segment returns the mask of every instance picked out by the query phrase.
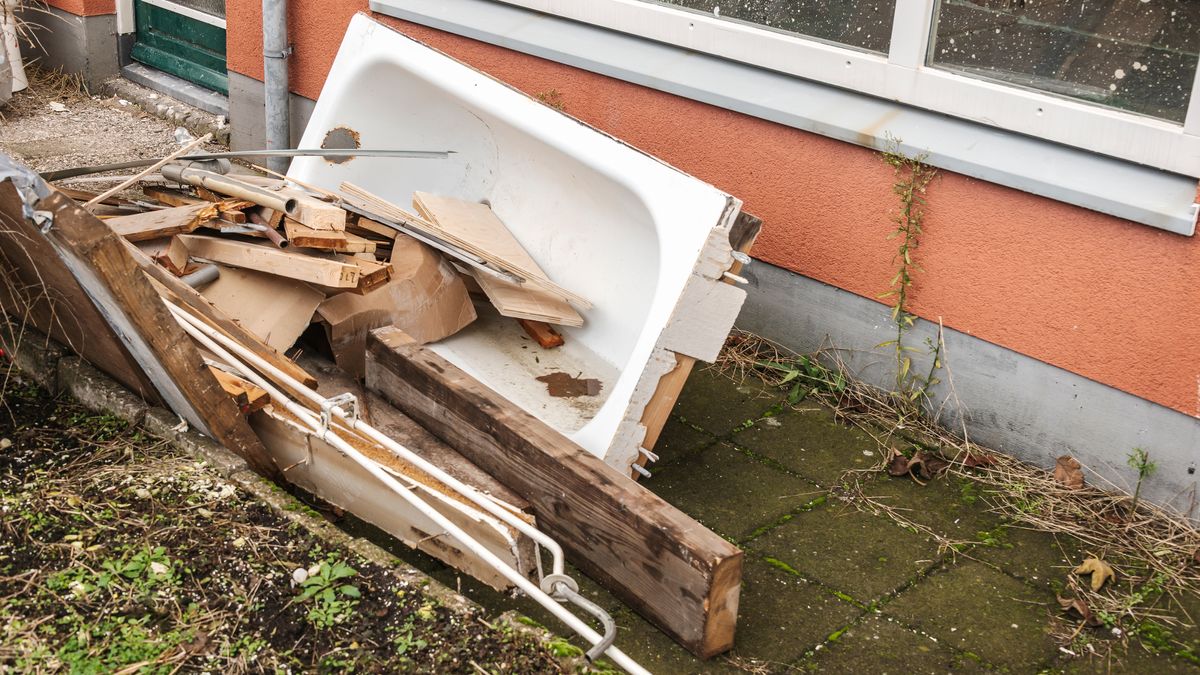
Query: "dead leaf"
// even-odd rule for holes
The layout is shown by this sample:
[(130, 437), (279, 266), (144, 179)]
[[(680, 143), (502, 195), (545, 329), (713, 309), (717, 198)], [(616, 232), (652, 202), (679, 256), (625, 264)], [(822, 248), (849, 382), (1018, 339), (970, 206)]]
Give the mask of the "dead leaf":
[(889, 461), (887, 468), (887, 472), (894, 477), (901, 477), (908, 474), (908, 458), (898, 451), (893, 451), (893, 455)]
[(940, 476), (950, 466), (950, 462), (938, 455), (928, 455), (924, 457), (924, 466), (928, 473), (929, 477)]
[(1062, 608), (1069, 614), (1073, 615), (1077, 618), (1082, 619), (1086, 625), (1094, 627), (1102, 624), (1103, 622), (1091, 612), (1087, 604), (1084, 600), (1077, 598), (1069, 598), (1057, 597), (1057, 600)]
[(961, 460), (961, 464), (966, 468), (976, 468), (993, 466), (996, 462), (995, 459), (988, 455), (971, 453), (969, 450)]
[(1084, 485), (1084, 477), (1081, 464), (1075, 459), (1068, 455), (1063, 455), (1056, 460), (1056, 465), (1053, 474), (1055, 481), (1067, 488), (1073, 490), (1081, 489)]
[(1091, 574), (1091, 580), (1090, 586), (1093, 591), (1099, 591), (1103, 586), (1105, 582), (1111, 579), (1115, 581), (1115, 573), (1111, 566), (1099, 559), (1093, 557), (1087, 559), (1080, 565), (1073, 570), (1073, 574), (1082, 575)]

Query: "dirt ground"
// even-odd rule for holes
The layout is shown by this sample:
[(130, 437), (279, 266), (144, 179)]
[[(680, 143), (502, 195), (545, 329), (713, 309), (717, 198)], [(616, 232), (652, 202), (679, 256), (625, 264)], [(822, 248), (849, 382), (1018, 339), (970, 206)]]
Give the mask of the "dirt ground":
[(147, 673), (202, 672), (562, 672), (549, 647), (444, 603), (378, 565), (318, 539), (201, 464), (114, 417), (92, 414), (70, 400), (53, 397), (11, 373), (0, 396), (0, 672)]

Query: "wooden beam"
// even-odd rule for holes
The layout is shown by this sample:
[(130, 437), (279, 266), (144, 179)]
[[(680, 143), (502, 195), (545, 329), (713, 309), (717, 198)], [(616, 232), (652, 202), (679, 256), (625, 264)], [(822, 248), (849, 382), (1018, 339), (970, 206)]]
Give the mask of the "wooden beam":
[(193, 257), (199, 258), (232, 266), (246, 268), (291, 279), (309, 282), (332, 288), (355, 288), (359, 286), (362, 268), (357, 264), (302, 254), (263, 245), (231, 239), (192, 235), (183, 235), (183, 240)]
[(23, 215), (24, 204), (10, 181), (0, 181), (0, 308), (18, 323), (28, 320), (34, 327), (96, 366), (146, 400), (159, 402), (158, 392), (108, 323), (69, 271), (58, 259), (54, 247)]
[(48, 266), (56, 264), (66, 266), (94, 305), (102, 308), (106, 320), (167, 404), (201, 430), (244, 458), (259, 472), (273, 476), (278, 472), (266, 451), (204, 364), (201, 355), (148, 282), (130, 251), (133, 247), (114, 234), (112, 230), (61, 193), (52, 193), (36, 206), (51, 215), (53, 225), (44, 231), (31, 227), (37, 236), (52, 242), (56, 255), (41, 264)]
[(596, 457), (434, 353), (415, 344), (403, 332), (391, 327), (374, 330), (368, 340), (367, 385), (529, 502), (541, 527), (562, 544), (572, 562), (692, 652), (705, 659), (732, 647), (740, 587), (742, 552), (641, 486), (616, 472)]

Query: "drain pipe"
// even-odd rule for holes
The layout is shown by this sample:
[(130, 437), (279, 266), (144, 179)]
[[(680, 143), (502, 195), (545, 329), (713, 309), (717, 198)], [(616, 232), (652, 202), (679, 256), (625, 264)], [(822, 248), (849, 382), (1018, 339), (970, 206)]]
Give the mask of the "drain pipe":
[[(263, 34), (265, 126), (266, 148), (273, 150), (290, 149), (289, 93), (288, 60), (291, 50), (288, 44), (287, 17), (287, 0), (262, 0)], [(286, 173), (290, 161), (284, 157), (272, 157), (267, 160), (268, 168), (279, 173)]]

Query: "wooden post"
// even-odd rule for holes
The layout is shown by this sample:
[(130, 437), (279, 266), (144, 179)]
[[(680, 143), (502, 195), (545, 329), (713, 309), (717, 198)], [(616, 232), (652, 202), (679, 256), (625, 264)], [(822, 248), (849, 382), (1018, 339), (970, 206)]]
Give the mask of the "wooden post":
[(440, 357), (418, 345), (397, 328), (390, 327), (374, 330), (368, 339), (367, 386), (529, 502), (540, 527), (562, 544), (570, 561), (695, 654), (706, 659), (732, 647), (741, 581), (742, 552), (635, 482), (615, 472), (601, 460)]

